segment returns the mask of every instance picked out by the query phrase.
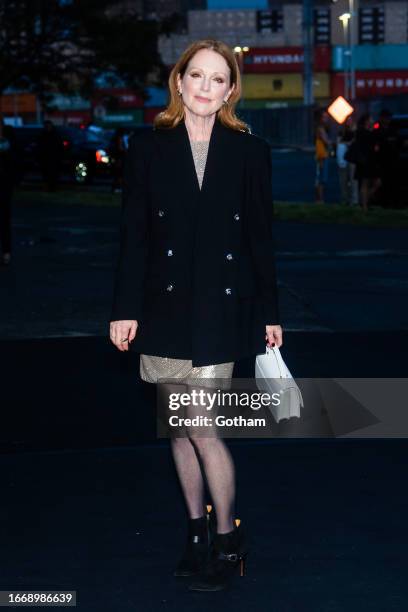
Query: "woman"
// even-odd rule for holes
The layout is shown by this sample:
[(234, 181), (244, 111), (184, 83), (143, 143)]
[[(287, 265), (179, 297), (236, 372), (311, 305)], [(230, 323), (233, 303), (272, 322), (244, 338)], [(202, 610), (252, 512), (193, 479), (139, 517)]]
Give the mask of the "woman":
[(315, 149), (316, 171), (315, 183), (316, 197), (316, 204), (324, 204), (324, 189), (328, 182), (329, 168), (329, 159), (331, 142), (328, 133), (328, 127), (329, 115), (324, 111), (320, 111), (316, 128), (315, 137)]
[(64, 142), (54, 124), (51, 120), (45, 120), (43, 128), (40, 133), (38, 143), (38, 157), (45, 186), (47, 191), (52, 192), (57, 191), (64, 153)]
[(124, 139), (125, 135), (125, 128), (118, 128), (115, 132), (112, 142), (113, 168), (112, 166), (112, 193), (119, 193), (122, 189), (122, 185), (123, 163), (126, 150), (125, 141)]
[[(265, 140), (251, 134), (248, 126), (236, 117), (234, 110), (241, 93), (240, 72), (233, 53), (227, 45), (217, 40), (202, 40), (189, 45), (169, 75), (169, 105), (156, 119), (152, 131), (131, 136), (125, 165), (121, 230), (121, 244), (110, 324), (110, 338), (119, 351), (128, 351), (130, 346), (140, 353), (140, 375), (147, 382), (176, 378), (186, 384), (200, 378), (207, 385), (213, 379), (230, 381), (235, 360), (265, 352), (265, 344), (282, 346), (282, 331), (279, 321), (275, 267), (271, 230), (272, 212), (270, 150)], [(178, 576), (200, 575), (189, 587), (193, 590), (219, 590), (225, 587), (246, 551), (241, 525), (234, 517), (234, 467), (230, 452), (221, 438), (192, 436), (171, 438), (172, 451), (189, 517), (186, 550), (175, 571)], [(204, 497), (204, 477), (207, 482), (216, 513), (217, 528), (210, 546)]]
[(354, 179), (355, 170), (355, 166), (346, 160), (346, 155), (350, 145), (353, 140), (355, 135), (355, 131), (352, 118), (348, 117), (344, 125), (340, 128), (337, 139), (336, 156), (339, 180), (340, 185), (341, 201), (342, 204), (351, 205), (358, 204), (358, 192), (357, 183)]

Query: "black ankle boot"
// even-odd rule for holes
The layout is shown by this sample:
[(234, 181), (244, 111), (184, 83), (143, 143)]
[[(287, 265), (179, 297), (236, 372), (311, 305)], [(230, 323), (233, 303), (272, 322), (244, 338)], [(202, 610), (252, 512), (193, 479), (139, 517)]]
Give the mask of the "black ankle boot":
[(209, 559), (204, 568), (195, 581), (189, 586), (189, 590), (208, 591), (216, 591), (224, 589), (229, 583), (237, 569), (239, 568), (241, 577), (245, 574), (245, 563), (248, 552), (247, 546), (244, 540), (244, 536), (239, 519), (237, 519), (233, 530), (225, 534), (220, 534), (216, 533), (210, 553)]
[(214, 514), (211, 510), (211, 506), (207, 506), (207, 512), (200, 518), (188, 520), (188, 528), (187, 539), (183, 556), (178, 563), (174, 573), (175, 576), (191, 576), (200, 572), (203, 568), (208, 560), (209, 551), (213, 535), (215, 532), (215, 519)]

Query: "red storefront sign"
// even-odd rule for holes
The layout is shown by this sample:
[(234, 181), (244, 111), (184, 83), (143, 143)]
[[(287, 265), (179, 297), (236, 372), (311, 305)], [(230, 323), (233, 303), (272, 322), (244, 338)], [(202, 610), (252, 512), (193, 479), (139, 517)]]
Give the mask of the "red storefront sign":
[(14, 114), (18, 115), (22, 113), (35, 113), (36, 109), (36, 103), (37, 99), (35, 94), (25, 93), (17, 93), (13, 94), (9, 94), (0, 96), (0, 112), (3, 113)]
[[(255, 48), (251, 47), (249, 51), (243, 54), (244, 60), (244, 73), (266, 73), (289, 72), (298, 73), (303, 71), (304, 61), (303, 47), (289, 47)], [(325, 45), (315, 46), (314, 53), (314, 72), (325, 72), (330, 70), (331, 56), (330, 47)]]
[[(399, 93), (404, 93), (408, 92), (408, 71), (370, 71), (362, 72), (358, 71), (356, 74), (356, 97), (363, 98), (375, 96), (391, 95)], [(344, 73), (335, 73), (331, 75), (331, 96), (336, 97), (344, 94)]]

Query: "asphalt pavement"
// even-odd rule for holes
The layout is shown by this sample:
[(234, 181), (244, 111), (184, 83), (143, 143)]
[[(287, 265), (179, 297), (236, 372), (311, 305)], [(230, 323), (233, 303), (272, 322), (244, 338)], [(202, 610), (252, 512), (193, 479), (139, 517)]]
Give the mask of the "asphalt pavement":
[[(277, 439), (228, 441), (237, 466), (237, 515), (241, 517), (252, 544), (246, 577), (236, 579), (229, 591), (209, 594), (187, 592), (187, 582), (174, 579), (171, 572), (184, 542), (185, 513), (167, 441), (156, 437), (155, 387), (138, 379), (138, 355), (119, 353), (109, 342), (107, 325), (113, 282), (113, 266), (118, 250), (118, 208), (88, 206), (60, 205), (21, 205), (17, 196), (13, 213), (13, 262), (9, 268), (0, 268), (0, 350), (2, 369), (2, 426), (0, 430), (0, 464), (3, 485), (1, 590), (77, 590), (78, 605), (87, 612), (207, 609), (272, 610), (279, 612), (405, 612), (408, 592), (405, 577), (407, 562), (406, 492), (407, 448), (405, 439)], [(274, 226), (284, 342), (281, 352), (296, 377), (406, 377), (406, 345), (408, 333), (407, 230), (397, 230), (280, 222)], [(236, 363), (234, 377), (253, 375), (253, 359)]]
[[(273, 194), (275, 200), (287, 202), (313, 202), (315, 199), (315, 186), (314, 186), (316, 170), (314, 156), (313, 152), (305, 150), (290, 148), (285, 149), (272, 149), (272, 160)], [(328, 162), (328, 181), (325, 190), (325, 200), (329, 203), (338, 203), (340, 199), (340, 187), (338, 175), (336, 159), (331, 157)]]

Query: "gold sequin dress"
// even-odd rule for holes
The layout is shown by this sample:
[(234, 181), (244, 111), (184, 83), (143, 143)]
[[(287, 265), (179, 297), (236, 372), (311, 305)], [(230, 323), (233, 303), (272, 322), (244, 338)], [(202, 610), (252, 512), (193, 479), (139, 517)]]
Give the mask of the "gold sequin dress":
[[(195, 379), (217, 379), (218, 387), (228, 387), (232, 376), (234, 362), (230, 362), (204, 366), (200, 366), (192, 367), (192, 360), (179, 359), (141, 354), (140, 357), (140, 376), (145, 382), (157, 383), (159, 378), (161, 382), (175, 378), (187, 381)], [(209, 141), (190, 141), (195, 167), (200, 188), (201, 190), (208, 150)], [(211, 380), (203, 381), (203, 386), (211, 386)]]

